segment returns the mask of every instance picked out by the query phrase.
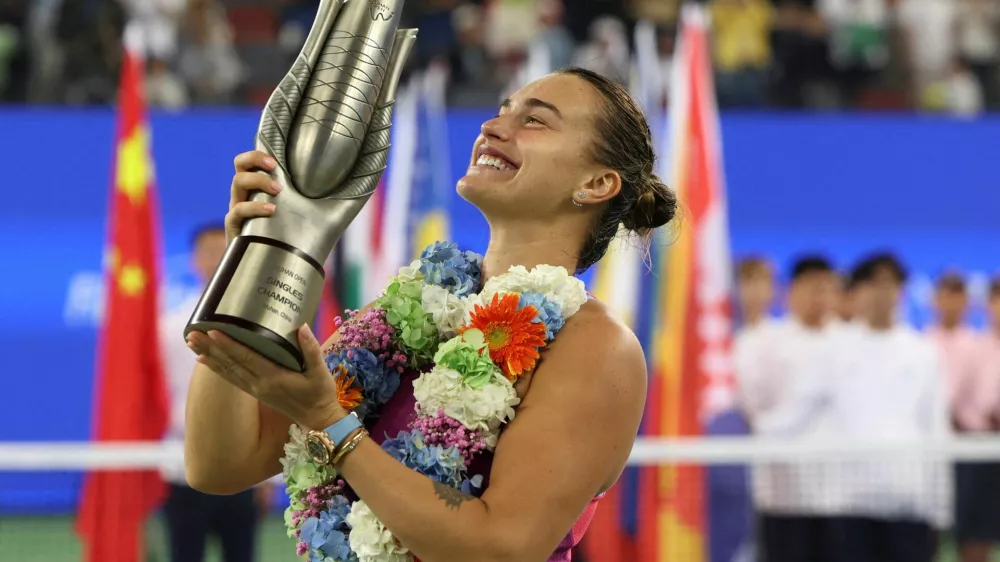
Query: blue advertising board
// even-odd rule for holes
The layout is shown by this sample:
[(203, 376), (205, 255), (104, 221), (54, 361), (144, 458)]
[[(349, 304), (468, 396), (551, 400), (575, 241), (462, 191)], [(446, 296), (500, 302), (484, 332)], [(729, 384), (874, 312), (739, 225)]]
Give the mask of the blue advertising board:
[[(908, 296), (908, 315), (918, 325), (927, 321), (930, 278), (945, 267), (959, 267), (974, 274), (974, 289), (981, 297), (987, 276), (998, 270), (997, 247), (1000, 240), (1000, 188), (994, 159), (1000, 142), (1000, 117), (969, 121), (911, 116), (873, 116), (740, 114), (723, 116), (722, 128), (733, 254), (765, 252), (781, 264), (801, 251), (822, 250), (843, 266), (871, 249), (889, 248), (900, 253), (915, 274)], [(6, 351), (0, 406), (0, 441), (86, 440), (89, 435), (96, 327), (100, 317), (103, 292), (100, 274), (113, 144), (114, 114), (111, 110), (5, 109), (0, 110), (0, 153), (8, 160), (3, 172), (8, 213), (3, 220), (5, 268), (11, 281), (0, 329)], [(190, 234), (197, 225), (221, 221), (226, 209), (234, 155), (250, 148), (260, 113), (248, 109), (216, 109), (152, 114), (153, 145), (164, 232), (166, 303), (179, 302), (192, 288), (187, 254)], [(71, 475), (0, 475), (0, 509), (31, 505), (71, 506), (79, 479)], [(490, 111), (454, 110), (447, 115), (453, 178), (463, 173), (473, 140)], [(473, 249), (482, 249), (488, 236), (479, 212), (455, 195), (450, 208), (454, 240)]]

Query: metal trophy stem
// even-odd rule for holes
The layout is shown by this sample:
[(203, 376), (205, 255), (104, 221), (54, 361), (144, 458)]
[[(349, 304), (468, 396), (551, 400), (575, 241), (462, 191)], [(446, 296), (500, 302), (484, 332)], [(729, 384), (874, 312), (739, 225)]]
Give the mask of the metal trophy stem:
[(397, 29), (404, 0), (323, 0), (312, 28), (299, 57), (270, 98), (261, 118), (256, 139), (256, 149), (272, 155), (279, 165), (271, 175), (284, 188), (278, 197), (256, 192), (251, 199), (276, 202), (277, 211), (272, 216), (247, 220), (239, 236), (233, 240), (183, 333), (219, 330), (282, 366), (300, 371), (305, 367), (296, 331), (316, 315), (324, 282), (323, 265), (340, 237), (374, 192), (385, 168), (388, 154), (392, 111), (401, 71), (416, 41), (417, 29)]

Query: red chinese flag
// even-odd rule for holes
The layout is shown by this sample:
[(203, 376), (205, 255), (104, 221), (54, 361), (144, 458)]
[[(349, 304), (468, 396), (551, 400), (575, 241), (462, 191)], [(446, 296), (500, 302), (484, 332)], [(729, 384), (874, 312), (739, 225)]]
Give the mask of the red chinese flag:
[[(105, 314), (99, 341), (96, 375), (94, 411), (94, 440), (100, 442), (158, 441), (162, 438), (168, 423), (168, 399), (157, 334), (159, 237), (150, 140), (142, 89), (143, 65), (138, 57), (126, 51), (122, 69), (116, 137), (115, 169), (110, 206), (110, 232), (105, 265), (107, 289)], [(137, 562), (143, 559), (143, 531), (147, 517), (159, 506), (166, 488), (157, 470), (105, 470), (88, 473), (84, 481), (76, 528), (85, 542), (85, 560), (89, 562)]]

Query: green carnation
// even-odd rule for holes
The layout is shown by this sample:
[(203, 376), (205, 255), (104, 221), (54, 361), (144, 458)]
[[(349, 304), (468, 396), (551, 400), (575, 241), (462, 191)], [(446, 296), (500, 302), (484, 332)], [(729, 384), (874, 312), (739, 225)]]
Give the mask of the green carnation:
[(386, 311), (386, 320), (396, 331), (396, 341), (411, 359), (412, 366), (417, 367), (431, 359), (435, 347), (439, 341), (438, 331), (431, 315), (423, 310), (421, 297), (422, 291), (422, 283), (418, 281), (395, 281), (389, 285), (384, 294), (375, 304)]
[(483, 333), (477, 329), (470, 329), (441, 345), (433, 359), (438, 366), (449, 368), (461, 373), (466, 383), (473, 388), (482, 388), (501, 373), (488, 355), (488, 348)]

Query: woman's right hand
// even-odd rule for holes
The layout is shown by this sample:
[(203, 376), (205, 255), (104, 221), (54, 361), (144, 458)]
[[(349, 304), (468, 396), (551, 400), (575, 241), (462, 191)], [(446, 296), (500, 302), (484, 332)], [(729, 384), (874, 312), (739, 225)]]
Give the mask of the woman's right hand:
[(243, 223), (249, 218), (270, 216), (275, 212), (274, 203), (259, 201), (249, 201), (250, 192), (261, 191), (277, 197), (282, 187), (268, 175), (277, 165), (274, 158), (261, 151), (250, 151), (238, 155), (234, 160), (235, 173), (231, 188), (231, 197), (228, 212), (225, 219), (226, 240), (231, 242), (240, 233)]

